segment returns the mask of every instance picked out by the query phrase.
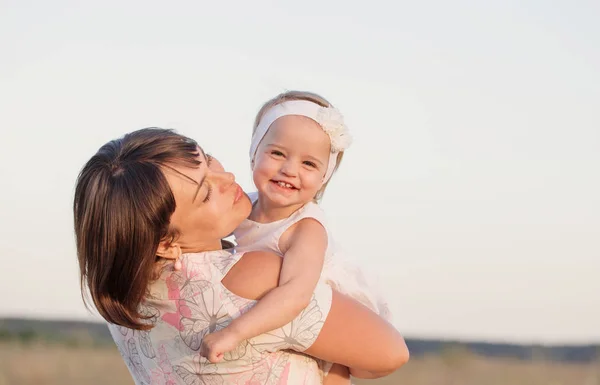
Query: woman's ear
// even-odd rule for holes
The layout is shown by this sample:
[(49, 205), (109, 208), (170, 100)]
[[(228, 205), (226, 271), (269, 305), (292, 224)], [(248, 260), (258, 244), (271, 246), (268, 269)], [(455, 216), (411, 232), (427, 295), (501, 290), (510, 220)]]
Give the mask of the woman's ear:
[(157, 255), (165, 259), (178, 260), (182, 253), (181, 248), (178, 243), (174, 243), (163, 240), (159, 244), (157, 251)]

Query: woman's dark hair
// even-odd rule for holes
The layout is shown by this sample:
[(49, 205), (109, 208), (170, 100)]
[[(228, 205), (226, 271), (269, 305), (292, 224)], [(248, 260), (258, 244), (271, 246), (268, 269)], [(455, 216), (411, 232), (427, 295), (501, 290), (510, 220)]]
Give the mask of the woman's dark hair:
[(91, 299), (102, 317), (111, 323), (134, 329), (148, 329), (152, 326), (142, 322), (145, 318), (139, 311), (139, 307), (146, 293), (147, 287), (153, 276), (159, 243), (165, 240), (172, 243), (177, 231), (170, 226), (170, 219), (176, 206), (174, 197), (162, 169), (177, 166), (198, 167), (199, 150), (196, 142), (171, 130), (155, 128), (146, 128), (128, 134), (101, 147), (95, 155), (85, 164), (77, 179), (73, 206), (77, 253), (80, 267), (81, 288), (85, 303), (90, 305), (84, 293), (87, 285)]

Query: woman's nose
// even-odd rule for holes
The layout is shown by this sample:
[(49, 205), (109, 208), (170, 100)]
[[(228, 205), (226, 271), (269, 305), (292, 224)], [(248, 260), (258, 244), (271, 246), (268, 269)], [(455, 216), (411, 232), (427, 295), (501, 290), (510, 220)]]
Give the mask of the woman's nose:
[(234, 174), (230, 172), (223, 171), (221, 172), (216, 172), (212, 173), (212, 178), (219, 186), (222, 193), (224, 191), (228, 189), (234, 182), (235, 184), (235, 178)]

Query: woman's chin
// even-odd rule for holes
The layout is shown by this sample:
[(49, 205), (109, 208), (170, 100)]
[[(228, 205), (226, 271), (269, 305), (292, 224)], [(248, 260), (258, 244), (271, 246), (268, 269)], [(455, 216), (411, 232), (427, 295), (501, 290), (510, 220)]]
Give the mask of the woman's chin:
[(240, 225), (243, 220), (247, 219), (252, 209), (252, 204), (249, 197), (244, 193), (243, 195), (234, 206), (237, 209), (235, 210), (240, 212), (240, 216), (241, 218), (236, 226), (236, 227)]

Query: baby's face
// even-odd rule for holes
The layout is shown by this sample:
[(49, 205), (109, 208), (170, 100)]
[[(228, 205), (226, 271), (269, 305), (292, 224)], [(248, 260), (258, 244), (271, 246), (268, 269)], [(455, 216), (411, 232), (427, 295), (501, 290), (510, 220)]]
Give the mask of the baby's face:
[(258, 147), (255, 159), (253, 174), (254, 182), (259, 192), (276, 207), (300, 206), (312, 200), (317, 192), (321, 188), (328, 165), (331, 145), (329, 137), (323, 130), (318, 123), (307, 117), (295, 115), (289, 115), (277, 119), (271, 126)]

